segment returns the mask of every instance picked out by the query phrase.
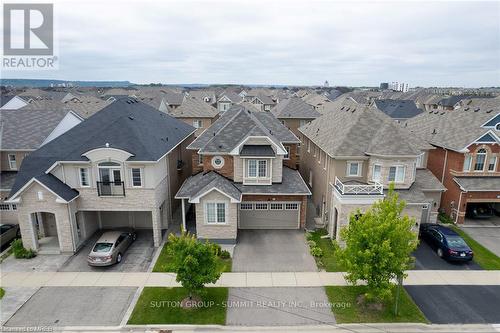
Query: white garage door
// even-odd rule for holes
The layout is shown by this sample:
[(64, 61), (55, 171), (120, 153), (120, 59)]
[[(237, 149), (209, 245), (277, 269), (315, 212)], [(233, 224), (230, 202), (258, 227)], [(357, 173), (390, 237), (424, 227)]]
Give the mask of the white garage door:
[(240, 204), (240, 216), (239, 229), (298, 229), (300, 224), (300, 202), (246, 202)]

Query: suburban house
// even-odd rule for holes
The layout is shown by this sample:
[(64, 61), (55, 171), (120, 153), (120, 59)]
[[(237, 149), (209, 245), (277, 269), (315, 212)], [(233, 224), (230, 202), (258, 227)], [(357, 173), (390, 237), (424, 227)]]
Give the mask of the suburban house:
[(199, 239), (207, 239), (220, 243), (235, 244), (239, 229), (298, 229), (304, 227), (306, 215), (306, 199), (310, 192), (295, 166), (295, 152), (300, 140), (268, 112), (253, 112), (238, 104), (222, 114), (219, 119), (188, 146), (192, 153), (193, 176), (187, 179), (177, 193), (176, 198), (182, 200), (183, 213), (183, 224), (188, 230), (193, 229), (186, 225), (187, 204), (194, 205), (194, 215), (195, 233)]
[(0, 218), (3, 223), (17, 223), (17, 205), (14, 203), (6, 203), (13, 185), (18, 171), (22, 164), (25, 157), (31, 152), (62, 134), (78, 124), (82, 121), (81, 117), (71, 111), (55, 110), (27, 110), (23, 108), (16, 110), (0, 110)]
[(215, 120), (219, 113), (219, 111), (215, 108), (203, 101), (197, 99), (191, 96), (187, 96), (179, 107), (169, 110), (169, 114), (174, 117), (187, 123), (196, 128), (195, 136), (198, 136), (212, 124)]
[(376, 99), (373, 103), (375, 107), (376, 107), (390, 117), (397, 121), (403, 121), (410, 118), (422, 113), (424, 111), (417, 107), (414, 101), (410, 100), (386, 99)]
[(217, 101), (215, 91), (211, 90), (207, 90), (201, 89), (203, 90), (193, 90), (189, 92), (189, 96), (201, 101), (202, 101), (211, 105), (216, 105)]
[(436, 221), (441, 194), (446, 189), (426, 167), (428, 151), (434, 147), (421, 140), (414, 139), (411, 134), (378, 109), (373, 107), (360, 105), (352, 102), (347, 103), (298, 129), (302, 135), (302, 148), (300, 166), (300, 172), (312, 190), (312, 200), (315, 210), (315, 221), (318, 226), (328, 225), (329, 237), (339, 239), (339, 230), (349, 223), (349, 215), (359, 209), (361, 213), (386, 195), (389, 184), (393, 183), (400, 199), (405, 200), (407, 204), (404, 213), (415, 218), (417, 225), (422, 222)]
[(191, 174), (190, 155), (185, 149), (193, 137), (195, 129), (191, 126), (132, 98), (124, 98), (116, 101), (70, 130), (42, 146), (25, 158), (14, 183), (8, 202), (16, 204), (23, 243), (25, 247), (44, 252), (74, 252), (99, 229), (126, 227), (152, 230), (152, 244), (159, 246), (162, 239), (162, 231), (168, 227), (173, 211), (178, 204), (173, 198), (183, 180)]
[(218, 99), (217, 100), (217, 110), (220, 112), (224, 112), (228, 110), (235, 104), (237, 104), (243, 101), (243, 97), (234, 92), (230, 91), (226, 91), (222, 93), (221, 93)]
[(270, 97), (261, 93), (260, 93), (255, 96), (245, 96), (245, 100), (254, 105), (259, 109), (263, 111), (269, 112), (276, 104), (276, 102)]
[(0, 110), (5, 110), (3, 109), (12, 110), (19, 109), (29, 104), (29, 102), (22, 98), (18, 96), (12, 95), (2, 95), (0, 101)]
[(426, 140), (436, 148), (429, 152), (428, 161), (428, 167), (439, 180), (446, 186), (447, 190), (442, 196), (441, 208), (458, 223), (466, 223), (466, 212), (470, 203), (490, 203), (499, 209), (500, 201), (500, 170), (498, 161), (500, 157), (500, 99), (496, 98), (477, 98), (463, 101), (457, 109), (446, 111), (428, 111), (414, 118), (408, 120), (405, 125), (410, 131)]

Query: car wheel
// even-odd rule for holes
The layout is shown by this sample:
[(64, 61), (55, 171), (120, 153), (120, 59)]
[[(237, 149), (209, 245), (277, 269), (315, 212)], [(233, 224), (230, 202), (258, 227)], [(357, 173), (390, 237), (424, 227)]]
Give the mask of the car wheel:
[(121, 253), (118, 253), (116, 261), (116, 263), (120, 263), (122, 261), (122, 257)]
[(137, 238), (137, 234), (134, 233), (132, 239), (134, 242)]
[(443, 250), (440, 248), (438, 248), (437, 250), (437, 254), (441, 259), (443, 256)]

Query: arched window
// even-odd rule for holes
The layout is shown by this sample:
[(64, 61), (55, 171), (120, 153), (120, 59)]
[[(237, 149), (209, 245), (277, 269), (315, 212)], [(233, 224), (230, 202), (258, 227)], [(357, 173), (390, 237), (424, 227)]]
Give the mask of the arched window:
[(484, 171), (485, 162), (487, 153), (485, 149), (483, 147), (476, 152), (476, 158), (474, 167), (474, 171)]

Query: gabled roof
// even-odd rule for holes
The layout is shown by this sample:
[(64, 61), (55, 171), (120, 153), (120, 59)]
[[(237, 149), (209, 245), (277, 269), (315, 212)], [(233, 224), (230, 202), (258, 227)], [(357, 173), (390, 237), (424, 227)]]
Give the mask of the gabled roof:
[(162, 91), (164, 94), (164, 99), (168, 104), (169, 105), (180, 105), (183, 103), (185, 96), (183, 93), (178, 93), (167, 91)]
[(201, 100), (196, 99), (188, 95), (184, 100), (180, 106), (176, 108), (169, 111), (169, 114), (177, 118), (181, 118), (185, 117), (190, 118), (212, 118), (216, 116), (219, 112), (218, 110), (207, 103)]
[(0, 110), (0, 150), (34, 150), (38, 148), (66, 115), (70, 111), (57, 109), (31, 110), (22, 108), (17, 110)]
[(236, 93), (231, 91), (225, 91), (219, 95), (218, 101), (219, 101), (224, 97), (225, 97), (231, 101), (233, 103), (241, 103), (239, 102), (243, 101), (243, 97)]
[(479, 177), (476, 176), (472, 177), (456, 177), (452, 179), (458, 184), (462, 191), (500, 191), (500, 177)]
[(492, 129), (483, 127), (482, 126), (491, 119), (495, 118), (500, 112), (500, 100), (491, 98), (476, 98), (467, 101), (464, 105), (457, 109), (448, 111), (427, 111), (413, 118), (407, 120), (403, 125), (414, 134), (426, 140), (433, 145), (457, 151), (462, 151), (479, 138)]
[(133, 155), (128, 160), (137, 161), (156, 161), (167, 153), (194, 132), (194, 128), (187, 124), (134, 99), (126, 98), (115, 102), (60, 136), (49, 142), (37, 150), (28, 155), (23, 161), (11, 193), (15, 193), (33, 178), (45, 183), (49, 181), (44, 175), (50, 166), (59, 161), (89, 161), (82, 154), (96, 148), (105, 148), (107, 143), (112, 148), (122, 149)]
[(198, 149), (203, 153), (229, 153), (239, 144), (248, 137), (253, 136), (265, 136), (278, 145), (283, 142), (294, 143), (299, 142), (298, 138), (278, 121), (273, 115), (267, 112), (252, 112), (240, 105), (233, 105), (230, 109), (222, 114), (222, 116), (189, 145), (187, 149)]
[(293, 97), (282, 101), (273, 108), (271, 112), (276, 118), (281, 119), (287, 118), (298, 119), (314, 119), (322, 115), (314, 109), (314, 107), (308, 104), (301, 99), (297, 97)]
[(273, 100), (273, 99), (262, 93), (259, 93), (251, 100), (258, 99), (262, 102), (262, 104), (268, 105), (272, 105), (276, 104)]
[(406, 119), (411, 118), (423, 112), (423, 110), (419, 109), (416, 105), (414, 101), (408, 100), (381, 99), (377, 99), (375, 102), (376, 107), (386, 114), (392, 118), (399, 119)]
[(389, 117), (376, 108), (347, 101), (309, 124), (302, 126), (299, 130), (316, 145), (333, 157), (361, 157), (367, 154), (375, 154), (389, 156), (417, 156), (421, 153), (421, 149), (428, 149), (433, 148), (422, 140), (416, 140), (412, 138), (412, 134), (399, 126)]

